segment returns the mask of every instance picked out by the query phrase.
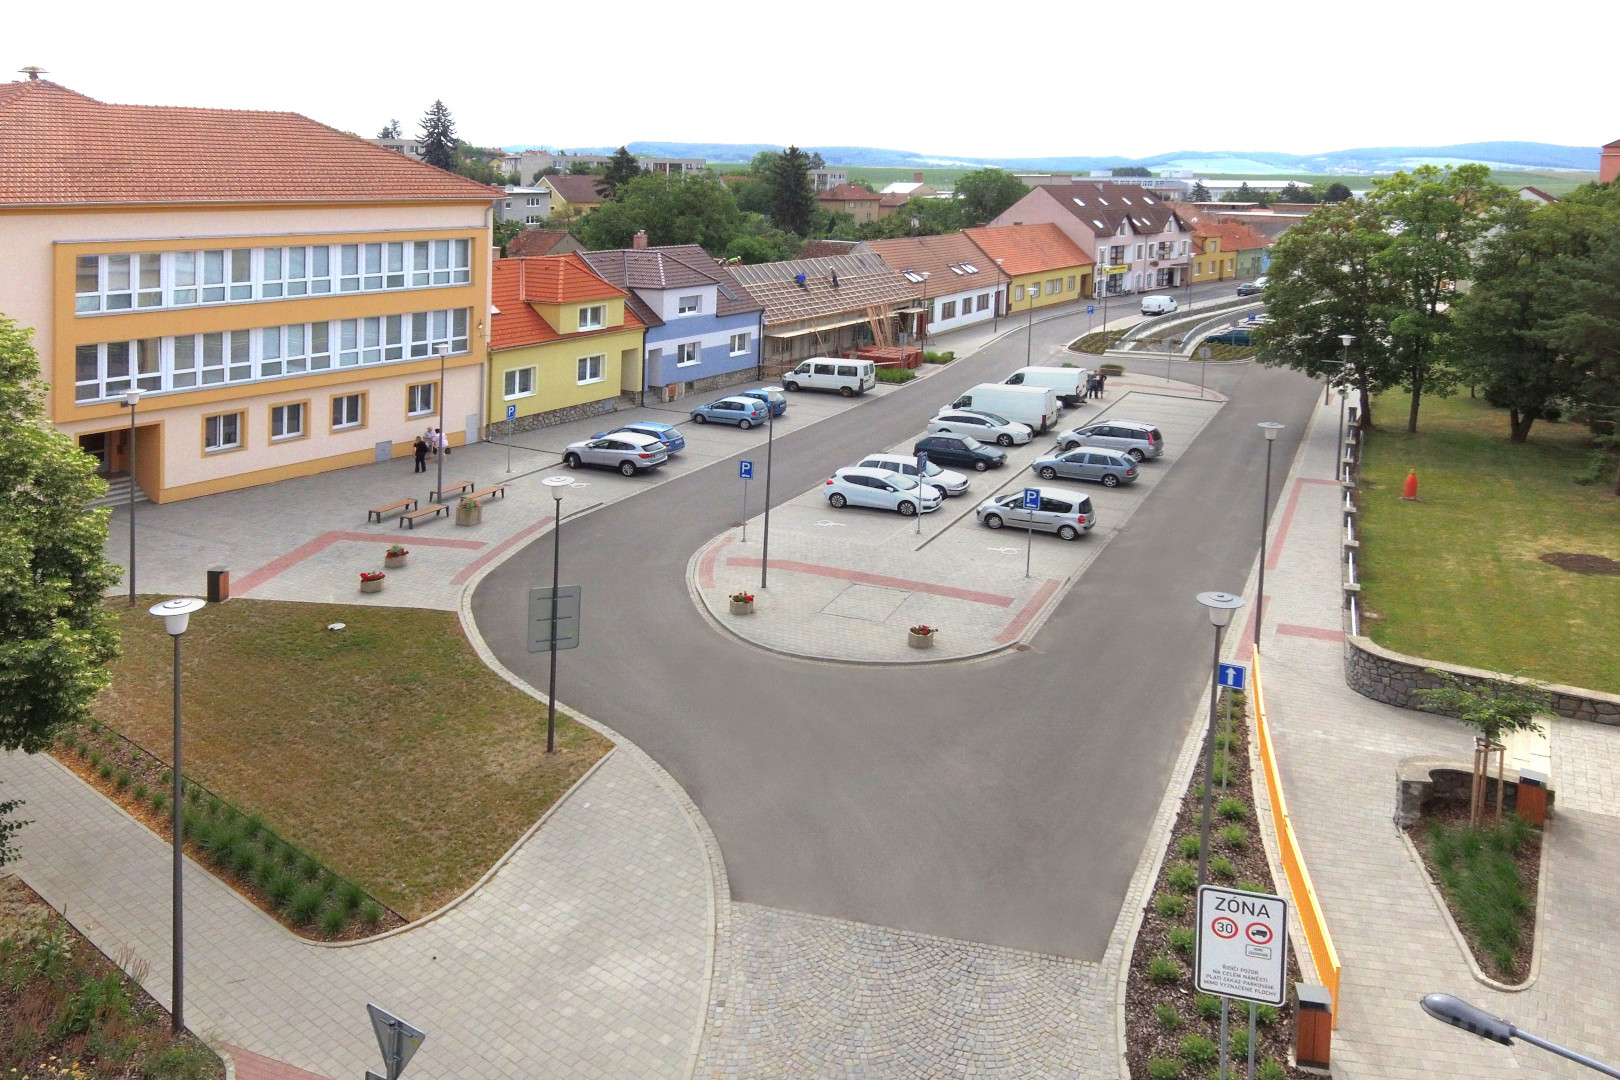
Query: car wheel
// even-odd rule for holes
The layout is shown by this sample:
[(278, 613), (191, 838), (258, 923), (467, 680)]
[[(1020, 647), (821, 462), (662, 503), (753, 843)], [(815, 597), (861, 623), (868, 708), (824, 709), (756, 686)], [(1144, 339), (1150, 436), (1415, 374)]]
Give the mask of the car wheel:
[(909, 501), (902, 500), (898, 505), (897, 509), (900, 515), (904, 517), (914, 517), (917, 512), (915, 504)]
[(1102, 478), (1101, 482), (1106, 487), (1113, 488), (1119, 485), (1119, 478), (1113, 474), (1105, 474)]
[(748, 430), (752, 427), (752, 422), (746, 419), (740, 420), (738, 425), (740, 429), (745, 431)]
[(1042, 479), (1051, 480), (1056, 479), (1057, 474), (1055, 468), (1051, 466), (1044, 466), (1039, 471), (1039, 475)]
[(782, 384), (785, 390), (791, 392), (796, 392), (800, 388), (798, 383), (790, 381), (786, 381)]
[(847, 398), (854, 396), (854, 390), (851, 388), (846, 386), (840, 388), (840, 394)]
[(976, 460), (973, 467), (977, 471), (982, 472), (988, 470), (988, 464), (983, 460)]
[(999, 515), (993, 514), (989, 514), (982, 520), (985, 526), (993, 530), (998, 530), (1003, 527), (1003, 520)]
[(622, 475), (628, 477), (634, 476), (637, 470), (636, 465), (629, 461), (622, 461), (619, 465), (619, 470)]
[(707, 419), (705, 415), (701, 413), (696, 413), (692, 415), (693, 421), (700, 425), (707, 423)]
[(578, 454), (572, 453), (567, 453), (564, 458), (565, 465), (571, 469), (578, 469), (581, 465), (581, 459)]
[(996, 440), (997, 444), (1003, 447), (1009, 447), (1013, 445), (1014, 441), (1010, 434), (1002, 433), (997, 436)]
[(1128, 450), (1129, 455), (1137, 462), (1139, 463), (1143, 461), (1145, 456), (1141, 449), (1133, 448)]
[(834, 492), (829, 497), (829, 503), (835, 508), (843, 509), (847, 504), (847, 499), (842, 493)]
[(1073, 541), (1078, 539), (1080, 535), (1079, 531), (1072, 526), (1064, 525), (1059, 528), (1057, 534), (1062, 540), (1069, 541)]

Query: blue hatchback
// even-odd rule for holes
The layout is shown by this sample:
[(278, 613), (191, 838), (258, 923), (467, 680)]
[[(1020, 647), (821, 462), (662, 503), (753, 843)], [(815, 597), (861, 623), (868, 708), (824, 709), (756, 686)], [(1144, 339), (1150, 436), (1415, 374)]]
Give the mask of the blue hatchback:
[(770, 412), (766, 403), (755, 398), (742, 396), (729, 396), (694, 408), (691, 413), (693, 421), (700, 424), (713, 422), (733, 424), (744, 430), (767, 420)]
[(769, 405), (773, 416), (783, 416), (787, 410), (788, 403), (784, 394), (780, 392), (770, 393), (762, 389), (754, 389), (741, 392), (739, 396), (751, 397)]
[(634, 421), (609, 430), (597, 433), (591, 438), (600, 439), (616, 431), (629, 431), (647, 435), (662, 441), (667, 453), (673, 455), (684, 449), (686, 444), (683, 434), (674, 426), (656, 422)]

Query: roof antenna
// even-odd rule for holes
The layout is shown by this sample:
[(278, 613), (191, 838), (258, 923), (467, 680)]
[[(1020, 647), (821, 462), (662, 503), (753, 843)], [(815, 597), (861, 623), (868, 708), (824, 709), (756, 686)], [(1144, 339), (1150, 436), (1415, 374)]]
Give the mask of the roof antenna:
[(30, 81), (38, 81), (41, 75), (48, 73), (46, 69), (41, 68), (37, 66), (30, 65), (23, 68), (19, 69), (19, 73), (26, 74)]

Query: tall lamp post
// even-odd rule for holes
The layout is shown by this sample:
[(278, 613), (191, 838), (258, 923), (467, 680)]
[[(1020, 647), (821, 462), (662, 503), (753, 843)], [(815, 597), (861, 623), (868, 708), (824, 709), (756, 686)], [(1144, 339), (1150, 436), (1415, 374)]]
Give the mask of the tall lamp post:
[(173, 686), (172, 837), (172, 985), (171, 1008), (172, 1031), (177, 1034), (184, 1029), (183, 1006), (184, 977), (183, 940), (183, 842), (182, 821), (183, 789), (182, 785), (181, 638), (187, 630), (190, 615), (206, 606), (206, 601), (195, 598), (178, 598), (162, 602), (152, 607), (149, 614), (164, 618), (165, 628), (173, 640)]
[[(1026, 301), (1028, 305), (1028, 315), (1026, 339), (1026, 366), (1030, 365), (1031, 359), (1033, 317), (1035, 292), (1026, 288)], [(1035, 287), (1039, 287), (1038, 281)]]
[(554, 554), (550, 638), (550, 670), (548, 688), (548, 706), (546, 754), (554, 753), (555, 705), (555, 692), (558, 654), (557, 629), (559, 603), (558, 596), (560, 581), (560, 530), (561, 518), (560, 507), (564, 490), (576, 483), (572, 477), (564, 475), (546, 476), (540, 482), (550, 489), (554, 504)]
[(928, 327), (931, 320), (931, 310), (929, 303), (927, 288), (928, 280), (931, 276), (930, 272), (917, 272), (922, 284), (922, 297), (923, 311), (920, 316), (921, 322), (921, 330), (919, 334), (921, 348), (926, 352), (926, 339)]
[(1214, 649), (1211, 676), (1211, 687), (1205, 753), (1202, 818), (1200, 828), (1200, 842), (1197, 883), (1200, 887), (1206, 883), (1209, 845), (1209, 830), (1212, 811), (1213, 781), (1219, 684), (1219, 661), (1223, 631), (1230, 622), (1233, 614), (1244, 602), (1240, 596), (1219, 591), (1199, 593), (1196, 598), (1198, 603), (1204, 607), (1214, 628)]
[(1266, 465), (1260, 528), (1260, 551), (1257, 590), (1258, 596), (1254, 635), (1254, 652), (1259, 653), (1264, 609), (1264, 580), (1267, 552), (1267, 535), (1269, 520), (1269, 498), (1271, 483), (1272, 448), (1278, 433), (1285, 428), (1283, 424), (1267, 421), (1256, 425), (1263, 431), (1266, 442)]
[(1620, 1070), (1589, 1057), (1523, 1031), (1510, 1022), (1494, 1016), (1451, 995), (1433, 993), (1422, 997), (1420, 1004), (1425, 1013), (1435, 1019), (1501, 1045), (1511, 1046), (1516, 1038), (1611, 1077), (1620, 1078)]
[(771, 489), (774, 437), (774, 418), (776, 411), (772, 395), (782, 392), (783, 388), (774, 384), (761, 388), (767, 393), (768, 436), (767, 451), (767, 466), (765, 482), (765, 510), (764, 514), (761, 571), (761, 590), (767, 588), (768, 566), (768, 551), (771, 499)]
[(147, 391), (133, 387), (124, 392), (122, 405), (130, 410), (129, 444), (128, 448), (129, 494), (128, 506), (129, 518), (129, 562), (128, 567), (129, 603), (133, 606), (136, 596), (136, 501), (135, 497), (136, 413), (139, 399)]
[(440, 360), (440, 378), (438, 388), (439, 420), (436, 435), (437, 482), (432, 502), (443, 502), (443, 465), (447, 444), (444, 432), (445, 382), (446, 358), (450, 350), (449, 342), (435, 342), (432, 348)]

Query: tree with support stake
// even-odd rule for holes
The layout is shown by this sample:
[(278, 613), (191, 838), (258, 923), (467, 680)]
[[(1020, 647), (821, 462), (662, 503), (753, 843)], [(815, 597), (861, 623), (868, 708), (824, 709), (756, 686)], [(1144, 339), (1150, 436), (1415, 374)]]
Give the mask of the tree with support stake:
[(1451, 715), (1479, 733), (1474, 740), (1473, 771), (1470, 804), (1470, 824), (1478, 826), (1483, 815), (1491, 758), (1497, 759), (1496, 817), (1502, 817), (1505, 748), (1500, 740), (1504, 734), (1519, 731), (1539, 733), (1542, 729), (1533, 717), (1547, 706), (1547, 692), (1537, 684), (1524, 684), (1499, 680), (1486, 680), (1477, 686), (1470, 685), (1448, 672), (1430, 668), (1426, 672), (1441, 681), (1442, 687), (1417, 690), (1419, 709)]

